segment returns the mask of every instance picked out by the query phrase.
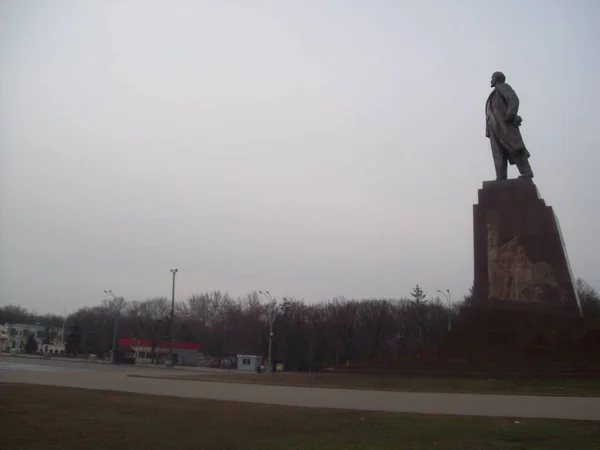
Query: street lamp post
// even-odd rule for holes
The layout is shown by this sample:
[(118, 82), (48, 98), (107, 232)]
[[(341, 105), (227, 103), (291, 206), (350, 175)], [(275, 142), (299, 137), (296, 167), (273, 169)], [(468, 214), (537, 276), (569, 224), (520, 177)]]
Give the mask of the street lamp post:
[(179, 269), (170, 269), (173, 275), (172, 288), (172, 304), (170, 316), (169, 329), (170, 348), (169, 353), (169, 362), (172, 366), (173, 358), (173, 328), (174, 308), (175, 286), (175, 276), (178, 270)]
[[(110, 362), (111, 364), (115, 364), (115, 357), (117, 338), (117, 333), (118, 321), (119, 311), (115, 311), (114, 324), (113, 338), (111, 354)], [(110, 296), (113, 300), (117, 298), (115, 294), (110, 290), (106, 290), (103, 292)]]
[(452, 319), (452, 301), (450, 291), (449, 289), (446, 290), (447, 294), (438, 289), (437, 292), (441, 293), (445, 298), (447, 301), (449, 306), (448, 327), (448, 331), (450, 332), (452, 328), (451, 317)]
[(269, 300), (270, 307), (269, 318), (269, 336), (268, 353), (267, 370), (272, 370), (272, 344), (273, 330), (273, 326), (275, 307), (275, 302), (269, 291), (259, 291), (259, 293)]
[(65, 329), (65, 325), (67, 314), (67, 302), (65, 301), (64, 313), (63, 317), (61, 335), (61, 339), (63, 347), (66, 353), (66, 342), (64, 338)]

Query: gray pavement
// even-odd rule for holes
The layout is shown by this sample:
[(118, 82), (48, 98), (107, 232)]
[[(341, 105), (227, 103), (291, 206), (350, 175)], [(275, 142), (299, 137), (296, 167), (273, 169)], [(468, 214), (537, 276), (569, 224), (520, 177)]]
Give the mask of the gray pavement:
[[(204, 382), (132, 377), (127, 374), (158, 374), (156, 370), (133, 367), (67, 363), (53, 364), (43, 360), (25, 363), (7, 358), (0, 358), (0, 383), (25, 383), (170, 396), (295, 406), (348, 409), (356, 410), (502, 417), (572, 419), (583, 420), (600, 420), (600, 398), (463, 394), (389, 392), (259, 385), (213, 382)], [(20, 367), (7, 368), (12, 363), (21, 363)], [(40, 367), (53, 367), (49, 370), (40, 370)]]
[[(0, 359), (0, 373), (4, 371), (15, 372), (40, 371), (44, 372), (63, 371), (63, 368), (55, 364), (36, 364), (32, 362), (28, 361), (23, 362), (19, 361), (8, 361)], [(85, 371), (85, 369), (73, 368), (73, 370), (80, 371)]]
[[(96, 362), (92, 362), (82, 359), (59, 358), (43, 359), (38, 356), (28, 355), (20, 355), (16, 356), (0, 355), (0, 372), (5, 371), (14, 371), (16, 367), (20, 367), (25, 371), (31, 370), (54, 371), (81, 370), (86, 370), (128, 373), (175, 373), (184, 374), (189, 372), (196, 373), (223, 373), (227, 370), (201, 367), (183, 367), (177, 366), (172, 368), (168, 368), (163, 365), (140, 364), (136, 365), (112, 365), (102, 361)], [(38, 369), (33, 369), (34, 365)]]

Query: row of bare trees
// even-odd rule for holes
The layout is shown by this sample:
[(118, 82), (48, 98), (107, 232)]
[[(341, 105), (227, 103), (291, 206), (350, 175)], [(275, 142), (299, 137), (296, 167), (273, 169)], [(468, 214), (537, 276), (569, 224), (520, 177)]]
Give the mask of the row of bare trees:
[[(252, 292), (239, 299), (218, 291), (194, 295), (184, 301), (176, 303), (173, 330), (173, 339), (198, 342), (203, 353), (210, 355), (260, 354), (266, 356), (268, 351), (270, 313), (273, 313), (273, 360), (283, 362), (288, 370), (313, 370), (364, 358), (392, 358), (418, 355), (423, 348), (434, 346), (441, 342), (448, 330), (449, 323), (457, 321), (458, 305), (451, 309), (437, 297), (429, 297), (417, 285), (408, 297), (396, 299), (373, 299), (353, 300), (338, 298), (312, 305), (286, 296), (279, 299), (275, 307), (262, 301), (258, 292)], [(118, 336), (148, 340), (155, 346), (162, 340), (170, 337), (169, 331), (171, 303), (164, 297), (157, 297), (142, 301), (128, 301), (118, 296), (96, 306), (82, 308), (67, 317), (67, 350), (71, 353), (94, 353), (101, 356), (110, 351), (116, 325)], [(10, 306), (0, 309), (0, 320), (13, 323), (42, 323), (57, 327), (63, 321), (61, 316), (36, 316), (19, 307)], [(600, 295), (583, 280), (578, 280), (578, 291), (587, 316), (600, 317)]]

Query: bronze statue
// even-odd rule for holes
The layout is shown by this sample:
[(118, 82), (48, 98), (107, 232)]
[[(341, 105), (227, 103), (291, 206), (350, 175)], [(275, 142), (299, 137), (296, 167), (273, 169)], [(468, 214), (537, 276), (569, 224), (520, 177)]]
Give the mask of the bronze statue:
[(491, 87), (494, 88), (487, 100), (485, 109), (486, 113), (486, 137), (489, 138), (495, 167), (497, 180), (506, 180), (508, 163), (516, 165), (520, 173), (520, 178), (533, 178), (533, 173), (528, 160), (530, 155), (523, 141), (519, 128), (523, 119), (518, 115), (519, 99), (517, 95), (510, 85), (506, 83), (506, 76), (501, 72), (495, 72), (491, 79)]

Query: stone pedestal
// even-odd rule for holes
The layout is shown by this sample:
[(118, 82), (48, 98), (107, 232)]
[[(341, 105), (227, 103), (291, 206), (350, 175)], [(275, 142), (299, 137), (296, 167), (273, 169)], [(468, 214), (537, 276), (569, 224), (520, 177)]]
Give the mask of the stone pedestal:
[(571, 314), (560, 315), (553, 309), (547, 311), (538, 309), (526, 310), (513, 310), (505, 308), (467, 307), (460, 311), (460, 323), (455, 332), (451, 333), (443, 347), (446, 351), (446, 356), (459, 356), (468, 360), (471, 366), (487, 370), (492, 368), (501, 373), (540, 374), (544, 373), (565, 374), (581, 374), (600, 373), (600, 356), (597, 350), (600, 343), (600, 330), (597, 321), (587, 319)]
[(522, 310), (526, 311), (539, 310), (546, 312), (552, 311), (561, 315), (581, 315), (581, 308), (574, 286), (574, 282), (558, 221), (551, 207), (546, 205), (531, 179), (513, 179), (512, 180), (485, 182), (479, 192), (478, 204), (474, 205), (474, 305), (478, 308)]
[(484, 182), (474, 209), (474, 294), (472, 303), (460, 310), (459, 319), (442, 343), (426, 352), (422, 352), (418, 358), (389, 361), (372, 361), (363, 365), (362, 370), (396, 371), (402, 373), (453, 374), (466, 374), (552, 376), (597, 376), (600, 372), (600, 321), (582, 317), (580, 305), (559, 225), (552, 209), (541, 198), (535, 184), (529, 179), (515, 179), (497, 182)]
[(558, 221), (551, 207), (546, 205), (531, 179), (514, 179), (504, 181), (484, 182), (474, 209), (474, 294), (472, 303), (461, 310), (457, 326), (439, 349), (441, 358), (458, 357), (468, 360), (469, 366), (486, 371), (494, 370), (501, 373), (570, 373), (585, 374), (600, 372), (600, 357), (596, 349), (600, 342), (600, 329), (597, 322), (582, 318), (580, 305)]

